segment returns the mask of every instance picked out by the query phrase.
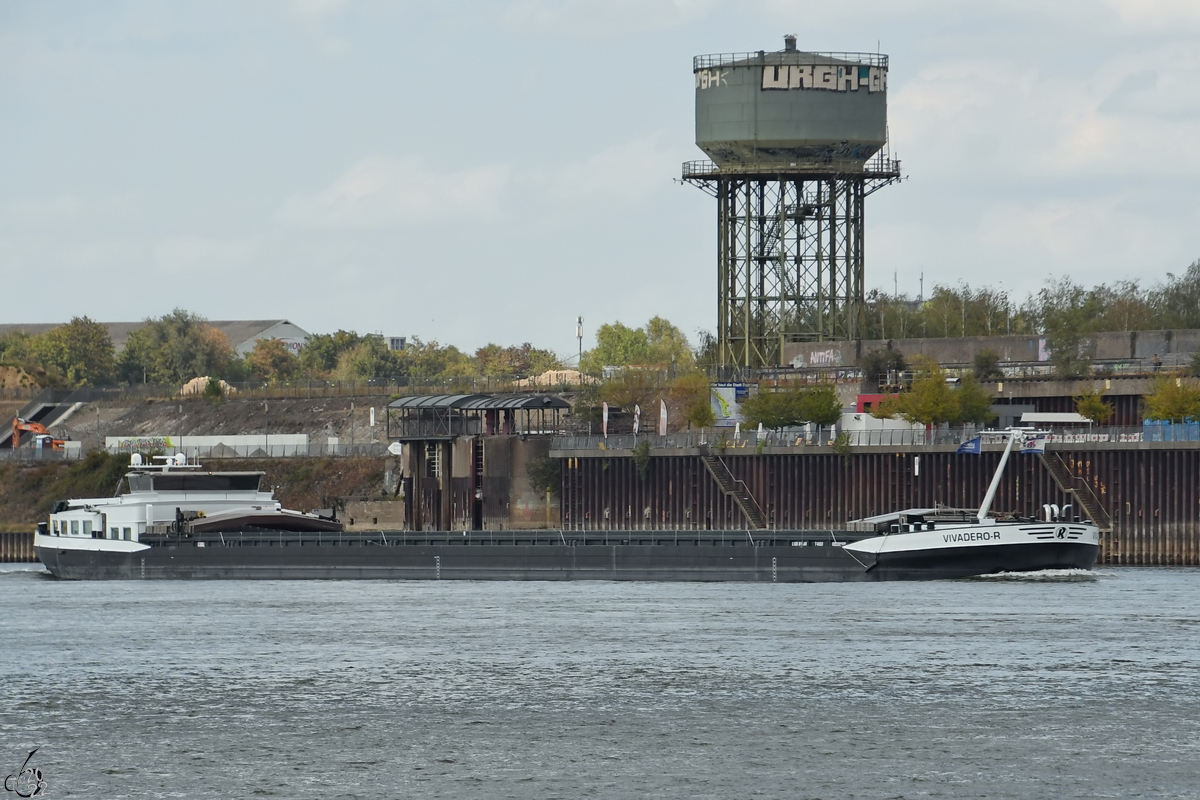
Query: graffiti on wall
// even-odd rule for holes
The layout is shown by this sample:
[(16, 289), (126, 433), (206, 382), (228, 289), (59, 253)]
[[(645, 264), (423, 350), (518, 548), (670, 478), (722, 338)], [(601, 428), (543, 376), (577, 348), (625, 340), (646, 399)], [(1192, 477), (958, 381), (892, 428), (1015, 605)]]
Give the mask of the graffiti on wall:
[(829, 349), (808, 353), (806, 362), (805, 354), (799, 354), (790, 362), (792, 367), (800, 368), (807, 367), (836, 367), (844, 365), (844, 358), (840, 348), (829, 348)]
[(115, 443), (111, 441), (113, 437), (109, 437), (108, 447), (122, 453), (152, 450), (160, 450), (173, 449), (172, 437), (160, 436), (143, 436), (141, 437), (121, 437)]

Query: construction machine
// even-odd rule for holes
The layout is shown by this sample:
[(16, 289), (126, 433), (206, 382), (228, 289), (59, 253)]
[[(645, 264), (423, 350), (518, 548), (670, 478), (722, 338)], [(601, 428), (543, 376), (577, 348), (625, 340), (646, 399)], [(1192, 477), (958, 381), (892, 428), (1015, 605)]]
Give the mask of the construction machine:
[(66, 441), (52, 437), (45, 426), (37, 422), (30, 422), (15, 416), (12, 423), (12, 446), (14, 450), (20, 447), (21, 439), (24, 433), (34, 433), (35, 441), (40, 441), (42, 449), (64, 450)]

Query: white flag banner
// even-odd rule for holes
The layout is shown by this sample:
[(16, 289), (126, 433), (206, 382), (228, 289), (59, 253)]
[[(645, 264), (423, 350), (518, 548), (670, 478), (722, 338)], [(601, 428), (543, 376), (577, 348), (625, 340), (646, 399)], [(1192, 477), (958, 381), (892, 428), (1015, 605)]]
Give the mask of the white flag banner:
[(668, 421), (667, 409), (665, 401), (660, 399), (660, 411), (658, 425), (658, 436), (666, 436), (667, 432), (667, 419)]
[(1037, 437), (1025, 440), (1023, 444), (1020, 452), (1027, 454), (1040, 454), (1045, 452), (1046, 437)]
[(640, 405), (636, 404), (635, 405), (633, 423), (633, 433), (635, 436), (639, 433), (640, 423)]
[(607, 438), (608, 432), (608, 427), (609, 411), (607, 401), (602, 402), (602, 434), (603, 438)]

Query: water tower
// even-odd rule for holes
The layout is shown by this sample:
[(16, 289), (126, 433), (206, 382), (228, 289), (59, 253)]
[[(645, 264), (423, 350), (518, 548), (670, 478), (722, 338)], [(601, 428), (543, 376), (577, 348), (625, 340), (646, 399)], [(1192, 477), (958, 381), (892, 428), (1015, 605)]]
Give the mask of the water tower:
[(855, 339), (861, 335), (864, 313), (864, 198), (900, 177), (899, 162), (888, 158), (886, 104), (888, 60), (886, 55), (862, 53), (817, 53), (797, 50), (795, 36), (787, 36), (784, 51), (708, 55), (695, 57), (696, 143), (712, 160), (685, 162), (682, 177), (711, 193), (718, 201), (718, 338), (721, 365), (746, 367), (781, 366), (786, 342)]

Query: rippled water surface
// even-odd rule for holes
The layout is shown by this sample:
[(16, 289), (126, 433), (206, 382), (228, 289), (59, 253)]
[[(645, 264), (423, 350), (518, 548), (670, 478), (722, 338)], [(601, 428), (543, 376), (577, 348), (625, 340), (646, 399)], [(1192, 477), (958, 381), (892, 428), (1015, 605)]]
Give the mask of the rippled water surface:
[(266, 796), (328, 798), (430, 797), (527, 798), (634, 797), (924, 798), (1200, 797), (1200, 571), (1153, 569), (950, 582), (836, 585), (376, 582), (67, 583), (12, 567), (1, 572), (0, 774), (15, 770), (33, 746), (53, 796), (124, 797)]

